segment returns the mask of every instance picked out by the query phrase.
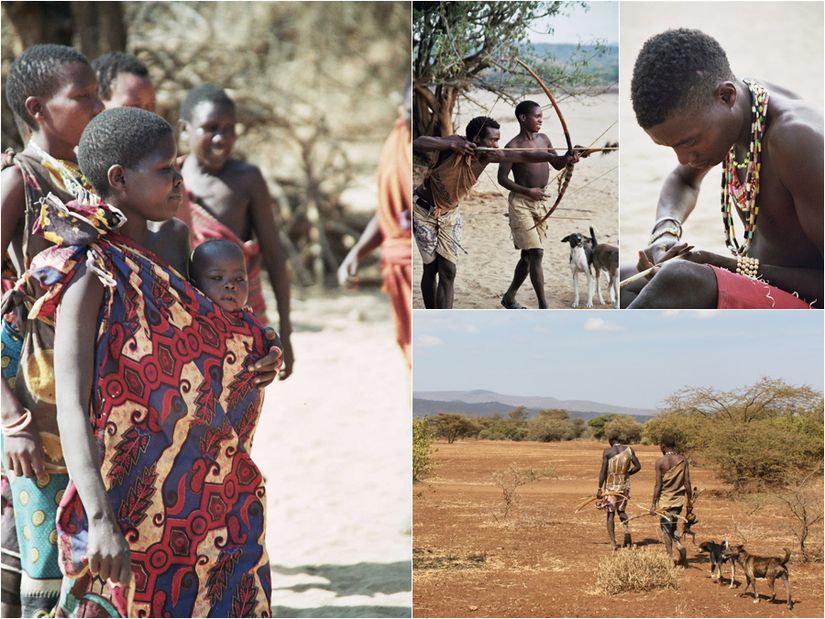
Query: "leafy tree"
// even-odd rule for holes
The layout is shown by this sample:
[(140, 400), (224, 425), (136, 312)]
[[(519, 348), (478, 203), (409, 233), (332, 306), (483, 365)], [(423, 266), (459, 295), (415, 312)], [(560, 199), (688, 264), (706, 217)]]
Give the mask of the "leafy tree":
[(433, 435), (447, 440), (449, 445), (459, 438), (469, 437), (478, 435), (479, 427), (470, 419), (464, 415), (453, 413), (441, 413), (428, 420), (429, 427)]
[(525, 1), (521, 2), (413, 2), (413, 9), (414, 137), (421, 135), (435, 135), (448, 136), (454, 134), (453, 109), (459, 96), (465, 95), (473, 87), (490, 90), (506, 98), (502, 80), (484, 71), (495, 66), (509, 74), (515, 72), (517, 66), (513, 60), (527, 43), (529, 29), (536, 27), (535, 21), (547, 17), (561, 15), (570, 3)]
[(551, 416), (536, 416), (527, 423), (528, 429), (526, 436), (527, 440), (531, 440), (545, 442), (552, 442), (566, 440), (572, 440), (575, 436), (575, 430), (573, 424), (566, 420), (555, 418)]
[(665, 431), (676, 438), (678, 449), (694, 460), (707, 462), (715, 468), (719, 477), (741, 492), (755, 487), (783, 488), (804, 471), (809, 471), (823, 460), (823, 395), (807, 386), (792, 386), (781, 380), (764, 378), (754, 384), (734, 391), (719, 391), (705, 387), (682, 389), (666, 401), (667, 412), (649, 421), (644, 427), (645, 440), (656, 443)]
[(621, 415), (615, 414), (606, 414), (591, 419), (587, 422), (591, 430), (594, 437), (595, 438), (600, 440), (604, 438), (604, 429), (605, 425), (614, 419), (621, 417)]
[(609, 439), (613, 434), (621, 442), (626, 444), (637, 443), (641, 440), (643, 425), (630, 416), (618, 416), (603, 426), (603, 435)]
[(519, 422), (523, 422), (527, 420), (528, 414), (525, 406), (519, 406), (510, 412), (508, 416), (511, 420)]

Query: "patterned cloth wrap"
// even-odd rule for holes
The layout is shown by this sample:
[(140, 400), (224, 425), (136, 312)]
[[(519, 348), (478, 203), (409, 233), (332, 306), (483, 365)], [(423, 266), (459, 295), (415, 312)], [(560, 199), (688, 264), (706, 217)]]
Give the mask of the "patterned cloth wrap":
[(265, 545), (265, 492), (262, 477), (249, 452), (263, 400), (248, 366), (266, 354), (265, 329), (250, 312), (225, 312), (162, 261), (126, 238), (109, 231), (54, 224), (73, 222), (77, 205), (70, 209), (51, 198), (45, 208), (43, 220), (57, 246), (36, 256), (29, 273), (50, 290), (32, 307), (32, 316), (53, 316), (65, 288), (82, 261), (105, 283), (96, 342), (94, 389), (89, 414), (101, 461), (101, 474), (114, 512), (131, 551), (133, 584), (125, 590), (90, 575), (85, 558), (89, 524), (74, 484), (69, 484), (57, 515), (58, 542), (64, 579), (58, 616), (152, 616), (249, 617), (270, 615), (270, 570)]
[[(41, 205), (50, 192), (66, 202), (79, 198), (84, 205), (93, 203), (91, 188), (74, 162), (54, 158), (31, 141), (22, 152), (5, 156), (1, 167), (16, 166), (23, 180), (25, 204), (21, 225), (22, 235), (12, 241), (5, 257), (3, 275), (2, 329), (5, 349), (11, 337), (19, 337), (21, 346), (16, 353), (14, 364), (4, 368), (4, 377), (21, 405), (31, 412), (43, 449), (47, 474), (38, 480), (9, 474), (7, 489), (12, 499), (2, 504), (4, 564), (11, 548), (18, 545), (21, 576), (17, 586), (23, 616), (47, 616), (58, 601), (62, 577), (58, 561), (57, 534), (55, 528), (57, 505), (68, 483), (58, 432), (55, 401), (53, 362), (53, 325), (51, 321), (31, 320), (27, 318), (30, 307), (44, 292), (37, 281), (25, 274), (33, 258), (51, 243), (41, 232)], [(106, 209), (88, 208), (78, 224), (84, 226), (106, 225), (115, 229), (123, 217), (120, 213)]]

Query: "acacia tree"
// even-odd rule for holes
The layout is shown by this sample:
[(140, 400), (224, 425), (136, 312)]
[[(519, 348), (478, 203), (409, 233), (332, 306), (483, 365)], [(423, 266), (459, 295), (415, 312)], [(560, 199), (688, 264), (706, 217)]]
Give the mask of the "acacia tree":
[(451, 445), (456, 439), (478, 435), (479, 427), (468, 418), (463, 415), (455, 413), (440, 413), (434, 417), (428, 420), (428, 426), (434, 435), (446, 439)]
[(506, 99), (502, 79), (484, 75), (486, 69), (497, 67), (509, 73), (516, 71), (514, 59), (527, 42), (528, 27), (534, 27), (536, 20), (561, 14), (571, 3), (526, 1), (522, 2), (413, 2), (413, 83), (414, 138), (423, 135), (448, 136), (454, 134), (452, 115), (457, 99), (472, 87), (489, 90)]

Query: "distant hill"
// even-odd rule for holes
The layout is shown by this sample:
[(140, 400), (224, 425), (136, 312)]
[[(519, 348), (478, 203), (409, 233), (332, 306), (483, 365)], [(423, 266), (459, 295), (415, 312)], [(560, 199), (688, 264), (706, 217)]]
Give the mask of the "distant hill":
[(435, 414), (439, 412), (452, 412), (475, 416), (491, 416), (497, 414), (505, 415), (518, 406), (524, 406), (531, 417), (540, 410), (554, 408), (568, 410), (572, 416), (588, 419), (604, 414), (613, 413), (632, 416), (642, 421), (654, 415), (656, 411), (648, 409), (636, 409), (583, 400), (565, 400), (544, 396), (526, 396), (508, 395), (486, 390), (474, 390), (470, 391), (417, 391), (413, 393), (413, 411), (415, 416), (423, 416)]

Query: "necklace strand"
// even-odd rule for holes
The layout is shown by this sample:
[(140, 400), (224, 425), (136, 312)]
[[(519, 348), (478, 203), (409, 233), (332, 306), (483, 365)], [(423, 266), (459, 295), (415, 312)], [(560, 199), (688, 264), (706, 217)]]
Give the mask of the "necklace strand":
[[(725, 158), (722, 179), (721, 211), (725, 230), (725, 239), (726, 245), (734, 255), (741, 256), (747, 255), (754, 237), (758, 212), (757, 198), (759, 194), (762, 145), (766, 126), (766, 120), (769, 96), (765, 88), (754, 81), (744, 80), (751, 94), (751, 137), (748, 153), (743, 163), (736, 163), (734, 144)], [(736, 239), (733, 216), (734, 202), (745, 216), (744, 223), (744, 237), (741, 246)], [(736, 169), (746, 169), (745, 182), (737, 193), (738, 178)]]

